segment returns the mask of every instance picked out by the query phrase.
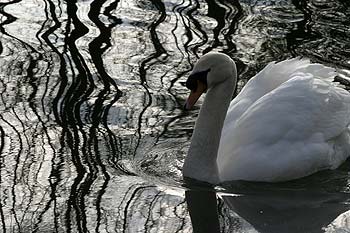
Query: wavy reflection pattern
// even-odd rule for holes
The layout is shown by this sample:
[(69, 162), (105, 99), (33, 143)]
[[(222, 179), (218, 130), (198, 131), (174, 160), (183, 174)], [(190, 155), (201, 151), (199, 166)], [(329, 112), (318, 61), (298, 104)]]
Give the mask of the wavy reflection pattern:
[[(210, 51), (222, 51), (232, 56), (236, 61), (240, 75), (239, 86), (243, 86), (247, 79), (269, 61), (297, 55), (305, 55), (325, 63), (336, 64), (340, 71), (340, 80), (346, 82), (350, 77), (349, 58), (349, 5), (347, 1), (297, 0), (286, 1), (226, 0), (134, 0), (73, 0), (69, 1), (53, 0), (8, 0), (0, 3), (0, 214), (1, 232), (191, 232), (191, 225), (183, 192), (166, 186), (178, 186), (181, 181), (181, 167), (188, 145), (197, 111), (186, 113), (180, 110), (187, 93), (182, 84), (197, 58)], [(219, 206), (223, 232), (240, 232), (253, 229), (247, 222), (228, 210), (221, 202)], [(152, 179), (162, 184), (154, 185)]]

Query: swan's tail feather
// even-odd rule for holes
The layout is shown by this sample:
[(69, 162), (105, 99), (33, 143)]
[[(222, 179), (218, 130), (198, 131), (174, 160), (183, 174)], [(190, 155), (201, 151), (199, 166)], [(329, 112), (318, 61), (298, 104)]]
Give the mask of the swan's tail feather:
[(337, 74), (336, 70), (334, 68), (328, 67), (318, 63), (314, 63), (316, 64), (310, 64), (304, 67), (297, 71), (307, 73), (312, 75), (316, 78), (320, 79), (327, 82), (333, 82), (335, 77)]
[(297, 57), (296, 58), (288, 59), (277, 63), (273, 62), (269, 63), (263, 70), (256, 75), (256, 79), (265, 84), (263, 85), (271, 90), (277, 87), (283, 83), (302, 73), (305, 75), (310, 75), (315, 78), (320, 79), (327, 82), (333, 82), (335, 77), (337, 73), (335, 69), (318, 63), (311, 63), (309, 59)]
[(303, 68), (304, 69), (311, 64), (309, 59), (302, 59), (298, 57), (278, 62), (279, 63), (273, 62), (269, 63), (263, 70), (256, 75), (256, 79), (259, 80), (265, 84), (269, 84), (271, 85), (271, 89), (273, 89), (278, 86), (292, 78), (293, 74), (300, 72)]

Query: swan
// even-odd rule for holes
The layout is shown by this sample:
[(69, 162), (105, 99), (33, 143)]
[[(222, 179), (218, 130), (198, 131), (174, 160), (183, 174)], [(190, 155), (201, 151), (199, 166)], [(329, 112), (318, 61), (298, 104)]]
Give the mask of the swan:
[(328, 169), (335, 169), (347, 159), (350, 154), (350, 93), (332, 83), (336, 73), (335, 69), (319, 64), (312, 64), (308, 59), (294, 58), (278, 62), (271, 62), (261, 71), (248, 81), (237, 96), (231, 101), (237, 80), (236, 64), (229, 56), (222, 53), (208, 53), (198, 60), (186, 82), (186, 86), (191, 92), (185, 104), (185, 109), (190, 110), (202, 94), (207, 92), (195, 124), (188, 153), (185, 159), (182, 171), (184, 179), (190, 179), (213, 184), (229, 181), (239, 180), (265, 182), (278, 182), (291, 180), (307, 176), (318, 171)]

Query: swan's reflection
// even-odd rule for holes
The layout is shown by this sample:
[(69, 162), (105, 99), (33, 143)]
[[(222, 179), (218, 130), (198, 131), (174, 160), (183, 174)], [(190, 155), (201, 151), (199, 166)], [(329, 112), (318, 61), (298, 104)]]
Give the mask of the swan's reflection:
[[(259, 232), (268, 233), (296, 233), (294, 232), (303, 233), (324, 232), (324, 229), (341, 214), (349, 210), (349, 204), (350, 194), (342, 193), (313, 192), (307, 191), (285, 190), (265, 190), (265, 191), (239, 195), (219, 194), (218, 195), (228, 207), (247, 221)], [(216, 205), (216, 194), (212, 191), (190, 190), (186, 192), (186, 199), (193, 226), (194, 232), (220, 232), (218, 213)]]
[(214, 191), (208, 190), (189, 190), (185, 192), (185, 196), (190, 215), (192, 223), (194, 233), (200, 232), (203, 233), (220, 233), (220, 227), (218, 215), (216, 194)]
[(285, 191), (281, 192), (252, 194), (239, 196), (222, 196), (223, 199), (230, 208), (254, 226), (259, 232), (278, 233), (283, 232), (288, 233), (303, 232), (307, 233), (318, 232), (322, 232), (322, 229), (332, 222), (335, 218), (349, 209), (348, 201), (350, 195), (342, 193), (317, 193), (302, 191), (297, 192), (293, 191)]

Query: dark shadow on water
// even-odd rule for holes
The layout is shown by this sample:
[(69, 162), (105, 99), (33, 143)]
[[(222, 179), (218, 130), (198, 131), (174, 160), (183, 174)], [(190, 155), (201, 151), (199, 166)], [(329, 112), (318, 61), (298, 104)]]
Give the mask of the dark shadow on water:
[(220, 232), (220, 226), (218, 214), (216, 194), (214, 191), (206, 190), (189, 190), (185, 192), (185, 196), (192, 223), (193, 227), (193, 232), (198, 233), (196, 232), (209, 233), (216, 233)]
[(325, 193), (298, 191), (290, 191), (288, 192), (275, 190), (270, 192), (244, 195), (240, 196), (222, 196), (225, 203), (235, 212), (251, 224), (254, 228), (260, 232), (273, 233), (278, 233), (283, 232), (288, 233), (301, 232), (310, 233), (323, 232), (323, 228), (329, 224), (341, 214), (349, 210), (349, 206), (348, 202), (350, 195), (343, 193)]
[[(248, 222), (256, 231), (264, 233), (278, 233), (282, 232), (287, 233), (313, 233), (324, 232), (324, 229), (339, 216), (349, 210), (350, 193), (338, 189), (346, 190), (348, 185), (344, 172), (349, 164), (345, 163), (339, 170), (321, 172), (309, 177), (293, 181), (281, 183), (266, 183), (244, 182), (240, 181), (223, 184), (224, 192), (216, 192), (220, 187), (215, 190), (210, 186), (186, 182), (188, 189), (185, 196), (193, 227), (195, 233), (200, 232), (230, 232), (234, 231), (235, 226), (224, 226), (219, 214), (224, 211), (223, 207), (218, 205), (218, 199), (222, 199), (225, 206)], [(337, 187), (337, 190), (326, 190), (330, 183), (333, 183), (333, 187)]]

